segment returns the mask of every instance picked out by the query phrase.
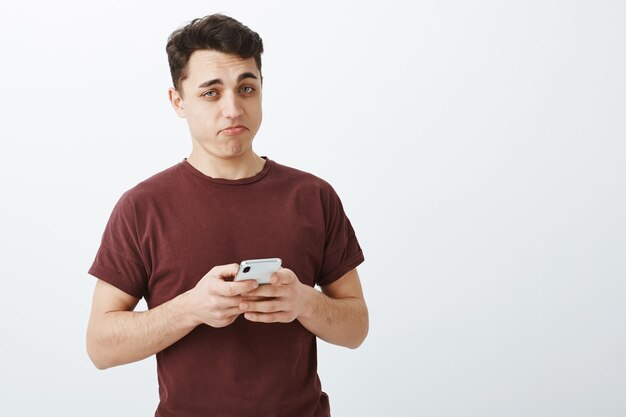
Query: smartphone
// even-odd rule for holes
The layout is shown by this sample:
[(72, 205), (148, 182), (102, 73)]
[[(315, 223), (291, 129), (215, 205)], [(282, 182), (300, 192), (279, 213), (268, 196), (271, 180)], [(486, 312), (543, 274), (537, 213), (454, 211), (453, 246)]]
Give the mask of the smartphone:
[(246, 260), (241, 262), (237, 273), (233, 281), (251, 280), (255, 280), (260, 284), (269, 284), (271, 276), (280, 269), (282, 262), (281, 258), (269, 258), (265, 259), (260, 259)]

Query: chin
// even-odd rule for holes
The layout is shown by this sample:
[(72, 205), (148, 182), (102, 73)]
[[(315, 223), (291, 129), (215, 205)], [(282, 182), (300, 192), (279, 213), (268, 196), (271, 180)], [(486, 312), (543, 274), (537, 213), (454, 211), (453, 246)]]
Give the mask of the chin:
[(238, 141), (233, 141), (233, 143), (229, 143), (227, 146), (226, 154), (232, 157), (239, 157), (247, 154), (252, 151), (250, 143), (242, 143)]

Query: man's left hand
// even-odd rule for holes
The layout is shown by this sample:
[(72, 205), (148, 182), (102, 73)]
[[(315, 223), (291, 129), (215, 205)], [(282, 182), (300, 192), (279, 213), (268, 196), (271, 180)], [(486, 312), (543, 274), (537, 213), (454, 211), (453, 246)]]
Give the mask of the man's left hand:
[(260, 286), (256, 289), (243, 295), (240, 308), (245, 314), (245, 319), (255, 322), (273, 323), (277, 322), (286, 323), (291, 322), (299, 317), (305, 311), (305, 300), (307, 292), (314, 289), (301, 283), (293, 271), (282, 267), (278, 272), (274, 273), (271, 277), (270, 284)]

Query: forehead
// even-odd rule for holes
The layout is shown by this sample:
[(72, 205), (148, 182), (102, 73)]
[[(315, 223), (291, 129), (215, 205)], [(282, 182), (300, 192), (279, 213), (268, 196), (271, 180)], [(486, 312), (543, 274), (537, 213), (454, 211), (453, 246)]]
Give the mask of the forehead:
[(250, 72), (260, 78), (259, 70), (253, 57), (245, 58), (212, 50), (199, 50), (193, 52), (187, 64), (187, 74), (186, 81), (195, 85), (211, 79), (221, 79), (224, 83), (231, 82), (236, 82), (238, 76), (243, 73)]

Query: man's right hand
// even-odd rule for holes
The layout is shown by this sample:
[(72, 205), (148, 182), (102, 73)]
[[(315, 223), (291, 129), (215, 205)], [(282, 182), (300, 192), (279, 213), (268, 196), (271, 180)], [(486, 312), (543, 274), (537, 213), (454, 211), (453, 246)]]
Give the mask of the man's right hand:
[(139, 299), (102, 280), (97, 280), (87, 334), (87, 349), (90, 357), (99, 370), (143, 359), (163, 350), (179, 340), (190, 332), (198, 325), (203, 323), (213, 327), (224, 327), (232, 323), (243, 312), (239, 307), (243, 295), (259, 286), (255, 281), (230, 282), (225, 279), (236, 275), (238, 264), (215, 266), (200, 280), (194, 288), (154, 308), (139, 312), (134, 311)]
[(214, 266), (200, 281), (194, 288), (186, 293), (189, 311), (196, 325), (203, 323), (216, 328), (228, 326), (243, 312), (239, 306), (242, 299), (241, 295), (250, 292), (258, 287), (258, 283), (253, 280), (235, 282), (225, 280), (236, 275), (238, 268), (238, 264)]

